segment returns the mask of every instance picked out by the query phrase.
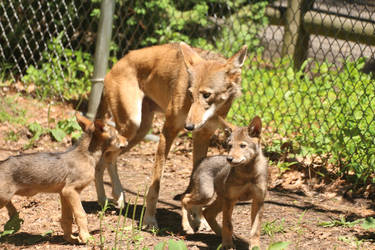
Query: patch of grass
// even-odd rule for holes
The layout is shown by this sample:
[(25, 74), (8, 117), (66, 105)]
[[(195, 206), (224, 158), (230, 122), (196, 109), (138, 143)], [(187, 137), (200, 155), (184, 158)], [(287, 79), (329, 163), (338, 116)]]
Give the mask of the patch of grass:
[(354, 237), (343, 236), (339, 236), (338, 239), (338, 240), (348, 244), (356, 247), (356, 249), (362, 249), (359, 247), (363, 244), (363, 240), (359, 240), (358, 238)]
[(0, 122), (7, 122), (13, 124), (24, 125), (27, 123), (27, 119), (26, 115), (27, 111), (24, 109), (19, 107), (16, 100), (17, 96), (7, 96), (3, 98), (0, 98)]
[(4, 139), (6, 140), (4, 141), (10, 142), (8, 141), (17, 142), (19, 140), (20, 136), (17, 132), (13, 131), (8, 131), (10, 132), (7, 132)]
[(265, 222), (262, 226), (261, 232), (263, 235), (267, 235), (271, 237), (278, 233), (284, 233), (285, 231), (284, 224), (285, 220), (283, 219), (280, 220), (276, 219), (274, 220), (269, 222)]
[(335, 219), (333, 219), (329, 221), (323, 221), (318, 223), (318, 227), (319, 226), (327, 228), (336, 227), (342, 226), (340, 227), (345, 227), (350, 228), (363, 222), (363, 219), (359, 219), (352, 221), (347, 221), (345, 217), (343, 216), (341, 216), (339, 220)]

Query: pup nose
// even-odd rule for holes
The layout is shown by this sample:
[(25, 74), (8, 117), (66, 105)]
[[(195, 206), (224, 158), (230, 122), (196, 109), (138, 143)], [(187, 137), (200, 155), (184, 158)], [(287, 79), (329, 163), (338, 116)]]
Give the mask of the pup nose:
[(227, 161), (231, 163), (233, 161), (233, 157), (229, 156), (227, 156)]
[(126, 146), (128, 146), (128, 142), (125, 138), (121, 140), (120, 141), (120, 146), (119, 144), (120, 148), (128, 147)]
[(185, 129), (189, 131), (195, 130), (194, 129), (194, 124), (185, 124)]

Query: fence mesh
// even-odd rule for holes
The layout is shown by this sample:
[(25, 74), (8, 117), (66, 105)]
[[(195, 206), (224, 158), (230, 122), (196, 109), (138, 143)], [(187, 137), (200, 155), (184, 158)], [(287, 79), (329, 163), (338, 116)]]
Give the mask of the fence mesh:
[[(247, 1), (243, 0), (231, 1), (220, 0), (200, 1), (116, 1), (110, 56), (112, 64), (131, 49), (174, 41), (184, 41), (194, 46), (217, 51), (227, 56), (233, 55), (244, 43), (250, 47), (249, 58), (243, 71), (243, 95), (233, 106), (228, 118), (239, 124), (247, 124), (254, 115), (260, 115), (265, 125), (265, 143), (271, 157), (280, 157), (286, 161), (278, 165), (286, 169), (294, 163), (311, 174), (343, 174), (357, 182), (374, 182), (373, 178), (375, 158), (374, 83), (372, 72), (375, 68), (372, 60), (374, 56), (373, 37), (363, 37), (360, 32), (375, 30), (375, 6), (372, 1), (358, 0), (347, 1), (333, 0), (328, 1), (318, 0), (309, 2), (295, 12), (288, 10), (293, 1)], [(84, 94), (89, 90), (97, 28), (100, 12), (100, 1), (88, 1), (66, 0), (59, 1), (35, 0), (6, 0), (0, 2), (0, 81), (10, 83), (20, 81), (36, 87), (36, 94), (41, 97), (52, 94), (61, 98), (75, 98)], [(288, 30), (292, 32), (291, 41), (299, 45), (290, 49), (284, 41)], [(291, 23), (303, 20), (296, 32), (287, 23), (288, 15), (292, 17)], [(294, 51), (304, 50), (300, 66), (295, 62)], [(277, 10), (278, 15), (272, 15), (271, 10)], [(309, 18), (309, 23), (303, 23)]]

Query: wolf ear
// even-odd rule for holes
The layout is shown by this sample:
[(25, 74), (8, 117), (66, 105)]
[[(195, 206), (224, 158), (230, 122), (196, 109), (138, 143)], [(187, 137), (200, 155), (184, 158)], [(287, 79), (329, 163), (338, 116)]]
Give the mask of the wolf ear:
[(76, 119), (78, 123), (82, 129), (83, 131), (88, 132), (92, 132), (94, 128), (93, 128), (92, 124), (93, 125), (92, 121), (91, 121), (85, 117), (78, 113), (76, 113)]
[(246, 58), (247, 50), (247, 45), (244, 45), (237, 53), (230, 58), (228, 60), (227, 64), (231, 65), (231, 68), (234, 69), (241, 69), (241, 68), (243, 65)]
[(199, 56), (199, 54), (193, 50), (190, 46), (183, 42), (180, 42), (180, 49), (183, 56), (184, 61), (187, 67), (190, 68), (194, 65), (204, 60)]
[(255, 116), (252, 121), (248, 127), (248, 133), (250, 137), (256, 137), (260, 138), (260, 137), (262, 126), (261, 118), (259, 116)]

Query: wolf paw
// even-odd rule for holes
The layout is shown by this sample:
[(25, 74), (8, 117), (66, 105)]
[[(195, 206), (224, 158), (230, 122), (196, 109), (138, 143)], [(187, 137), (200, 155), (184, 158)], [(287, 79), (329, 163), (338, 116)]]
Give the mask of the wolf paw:
[(145, 216), (143, 221), (143, 225), (142, 228), (146, 230), (147, 228), (147, 230), (151, 230), (157, 228), (155, 229), (159, 228), (155, 216)]
[(125, 196), (124, 192), (121, 192), (120, 196), (119, 197), (116, 202), (116, 207), (120, 209), (123, 209), (125, 206)]
[(63, 238), (68, 242), (72, 244), (77, 244), (81, 243), (79, 237), (77, 236), (75, 236), (71, 234), (69, 235), (64, 235)]
[(109, 201), (107, 197), (105, 196), (101, 197), (98, 197), (98, 202), (101, 207), (104, 207), (107, 203), (108, 205)]

